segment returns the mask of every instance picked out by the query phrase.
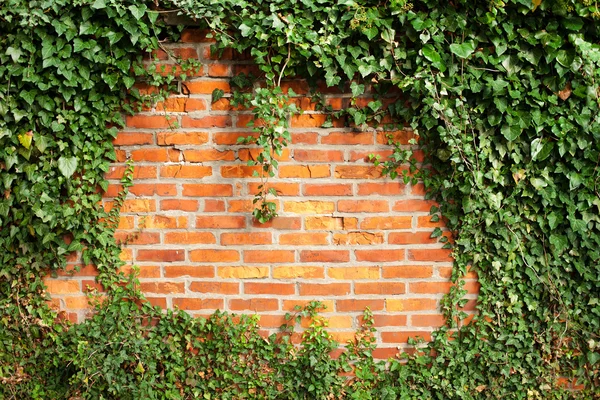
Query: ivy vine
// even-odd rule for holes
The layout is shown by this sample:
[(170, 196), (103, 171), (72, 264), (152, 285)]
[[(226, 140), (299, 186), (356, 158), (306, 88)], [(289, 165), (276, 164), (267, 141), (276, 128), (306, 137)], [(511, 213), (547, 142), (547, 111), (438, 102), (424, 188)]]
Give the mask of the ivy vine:
[[(600, 222), (599, 165), (600, 157), (600, 29), (598, 5), (588, 0), (422, 1), (312, 1), (174, 0), (162, 3), (121, 0), (39, 1), (7, 0), (0, 11), (0, 93), (0, 310), (0, 396), (7, 398), (402, 398), (592, 398), (600, 396)], [(275, 214), (266, 196), (276, 157), (289, 140), (288, 117), (298, 112), (281, 90), (282, 79), (299, 76), (349, 88), (357, 98), (370, 86), (382, 91), (394, 86), (402, 89), (402, 101), (386, 107), (376, 99), (363, 109), (355, 105), (344, 111), (356, 128), (387, 115), (405, 120), (417, 133), (428, 164), (418, 175), (441, 205), (432, 218), (444, 217), (453, 234), (455, 287), (442, 305), (449, 322), (413, 354), (385, 365), (373, 362), (372, 322), (367, 312), (365, 323), (343, 357), (333, 360), (328, 354), (338, 345), (329, 339), (315, 303), (297, 314), (312, 320), (299, 350), (291, 344), (293, 318), (278, 337), (262, 340), (254, 318), (234, 323), (230, 316), (217, 314), (205, 321), (148, 306), (134, 279), (118, 273), (120, 250), (112, 238), (122, 193), (109, 213), (98, 207), (106, 182), (102, 177), (115, 157), (111, 142), (122, 123), (122, 111), (133, 111), (142, 99), (133, 86), (139, 81), (168, 89), (176, 76), (163, 76), (145, 64), (142, 55), (157, 49), (164, 38), (177, 39), (178, 29), (163, 25), (160, 15), (167, 9), (198, 20), (215, 33), (217, 49), (249, 50), (263, 75), (266, 87), (236, 94), (235, 101), (254, 110), (258, 139), (247, 140), (263, 148), (257, 162), (265, 178), (255, 218), (267, 220)], [(83, 324), (69, 325), (48, 306), (42, 277), (64, 269), (68, 253), (82, 252), (82, 263), (97, 265), (99, 282), (108, 289), (105, 297), (91, 296), (96, 314)], [(481, 285), (476, 318), (466, 324), (461, 279), (469, 269), (476, 271)], [(393, 159), (381, 162), (391, 175), (406, 158), (408, 149), (396, 144)], [(344, 381), (338, 373), (352, 369), (356, 378)], [(563, 378), (578, 385), (576, 392), (563, 387)]]

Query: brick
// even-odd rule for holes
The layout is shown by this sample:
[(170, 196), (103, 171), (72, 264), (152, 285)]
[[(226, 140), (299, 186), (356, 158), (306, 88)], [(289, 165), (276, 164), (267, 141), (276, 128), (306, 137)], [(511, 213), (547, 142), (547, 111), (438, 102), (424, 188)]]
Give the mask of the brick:
[(218, 276), (225, 279), (246, 279), (267, 278), (269, 275), (269, 267), (239, 266), (218, 267)]
[(314, 164), (312, 165), (283, 165), (279, 167), (278, 172), (280, 178), (322, 178), (331, 176), (330, 165)]
[(238, 144), (238, 138), (243, 137), (252, 137), (257, 138), (259, 133), (241, 132), (215, 132), (213, 138), (213, 140), (216, 145), (234, 145)]
[(231, 295), (232, 294), (239, 294), (240, 288), (239, 289), (240, 284), (236, 282), (222, 282), (207, 281), (203, 282), (191, 282), (189, 288), (190, 291), (202, 293), (214, 293)]
[(384, 307), (384, 300), (378, 299), (363, 299), (359, 300), (355, 299), (348, 300), (337, 300), (336, 305), (337, 311), (353, 311), (360, 312), (364, 311), (368, 307), (372, 311), (381, 311)]
[(177, 196), (177, 188), (175, 184), (141, 184), (139, 183), (134, 185), (129, 189), (131, 193), (137, 196), (151, 196), (155, 195), (164, 197), (167, 196)]
[(246, 282), (244, 285), (244, 293), (249, 294), (259, 294), (282, 295), (294, 295), (296, 291), (295, 288), (295, 284), (289, 283), (282, 283), (250, 282)]
[(413, 282), (409, 283), (409, 293), (430, 294), (437, 294), (448, 293), (450, 289), (454, 285), (450, 282), (444, 281), (440, 282)]
[(211, 64), (209, 65), (208, 66), (208, 75), (212, 77), (226, 77), (231, 76), (231, 69), (229, 65), (225, 64)]
[(142, 228), (147, 229), (183, 229), (187, 228), (188, 222), (187, 217), (173, 216), (157, 215), (153, 215), (143, 220)]
[(141, 212), (139, 213), (148, 212), (152, 212), (156, 211), (156, 204), (155, 200), (151, 199), (129, 199), (125, 200), (121, 209), (121, 213), (132, 213)]
[(329, 277), (335, 279), (349, 280), (372, 279), (379, 279), (380, 275), (380, 271), (379, 267), (329, 267), (327, 273)]
[(43, 281), (46, 286), (48, 292), (52, 294), (60, 294), (81, 293), (81, 289), (80, 282), (76, 280), (59, 280), (47, 279)]
[[(398, 315), (378, 314), (374, 314), (374, 327), (391, 327), (389, 326), (397, 327), (407, 326), (407, 315)], [(358, 318), (362, 320), (361, 316)]]
[(343, 230), (356, 229), (358, 225), (356, 218), (346, 217), (305, 217), (305, 229), (310, 230)]
[(352, 186), (347, 184), (305, 184), (304, 187), (303, 194), (307, 196), (352, 196)]
[(116, 146), (141, 145), (148, 145), (154, 143), (154, 134), (150, 133), (124, 132), (119, 132), (113, 143)]
[(385, 230), (410, 229), (412, 225), (412, 217), (408, 216), (392, 217), (366, 217), (360, 225), (361, 229), (365, 229), (372, 230), (370, 229)]
[(296, 128), (310, 128), (321, 127), (327, 120), (327, 116), (322, 114), (305, 114), (299, 115), (294, 115), (291, 119), (291, 127)]
[[(133, 177), (135, 180), (144, 179), (155, 179), (157, 176), (157, 168), (154, 166), (134, 166)], [(121, 179), (124, 175), (126, 167), (122, 166), (112, 166), (106, 174), (104, 179)]]
[(445, 319), (443, 315), (435, 314), (430, 315), (415, 315), (411, 316), (411, 325), (415, 327), (430, 327), (437, 328), (445, 325)]
[(144, 245), (155, 244), (160, 243), (160, 234), (156, 232), (115, 232), (114, 236), (118, 243), (123, 243), (133, 245)]
[(204, 199), (204, 212), (210, 213), (215, 212), (223, 212), (226, 210), (225, 203), (223, 200), (208, 199)]
[(256, 176), (261, 176), (262, 170), (260, 166), (234, 165), (228, 165), (226, 166), (222, 166), (220, 170), (221, 176), (224, 178), (250, 178)]
[(325, 245), (329, 244), (329, 234), (325, 233), (286, 233), (279, 235), (279, 244), (286, 245)]
[[(298, 196), (300, 191), (300, 183), (269, 183), (267, 187), (275, 190), (278, 196)], [(248, 183), (248, 192), (251, 194), (256, 194), (260, 191), (259, 186), (263, 185), (260, 183), (254, 183), (250, 182), (252, 183)]]
[(180, 39), (181, 43), (193, 43), (212, 42), (216, 41), (212, 38), (207, 38), (206, 36), (210, 31), (206, 30), (187, 28), (182, 31)]
[(381, 244), (385, 241), (382, 233), (356, 232), (351, 232), (349, 233), (337, 233), (333, 235), (333, 243), (336, 245), (366, 245)]
[(252, 225), (258, 228), (272, 228), (278, 230), (300, 230), (302, 222), (300, 217), (276, 217), (270, 221), (263, 223), (253, 220)]
[[(158, 266), (147, 266), (137, 266), (138, 273), (139, 278), (161, 278), (161, 268)], [(133, 267), (128, 265), (123, 266), (119, 269), (125, 273), (125, 274), (129, 274), (133, 272)]]
[(301, 214), (320, 214), (331, 213), (335, 211), (335, 203), (331, 202), (317, 201), (284, 201), (284, 211), (287, 212)]
[[(242, 161), (250, 161), (248, 160), (257, 161), (259, 156), (265, 151), (261, 148), (245, 148), (238, 151), (238, 158)], [(279, 155), (272, 151), (270, 151), (270, 156), (279, 161), (290, 161), (290, 148), (283, 148), (280, 155)]]
[(240, 229), (246, 227), (246, 218), (243, 216), (241, 216), (215, 215), (217, 216), (198, 216), (196, 219), (196, 229)]
[(139, 261), (170, 262), (181, 261), (185, 261), (185, 250), (181, 249), (176, 250), (138, 250), (136, 260)]
[(389, 205), (387, 201), (381, 200), (339, 200), (338, 203), (338, 211), (341, 212), (355, 213), (366, 212), (372, 213), (381, 212), (385, 212), (389, 211)]
[(273, 268), (273, 278), (278, 279), (292, 279), (296, 278), (309, 279), (320, 279), (324, 278), (324, 267), (310, 266), (281, 266)]
[(384, 343), (407, 343), (409, 338), (415, 338), (420, 337), (427, 341), (431, 341), (431, 332), (423, 331), (396, 331), (392, 332), (381, 332), (381, 338)]
[(398, 347), (378, 347), (372, 351), (372, 355), (374, 359), (379, 360), (387, 360), (391, 358), (398, 358), (400, 353)]
[(393, 207), (393, 211), (402, 212), (429, 212), (432, 206), (436, 206), (440, 205), (436, 202), (431, 200), (417, 199), (412, 199), (410, 200), (402, 200), (395, 202)]
[(191, 310), (214, 309), (224, 309), (224, 299), (210, 299), (202, 298), (204, 299), (194, 298), (172, 298), (173, 306), (177, 307), (182, 310)]
[(186, 200), (172, 199), (170, 200), (161, 200), (160, 205), (161, 210), (166, 211), (174, 210), (187, 211), (193, 212), (198, 210), (198, 200)]
[(180, 165), (166, 165), (161, 167), (160, 176), (170, 178), (191, 179), (195, 179), (210, 176), (212, 175), (212, 167), (208, 166), (188, 165)]
[(278, 328), (283, 325), (287, 323), (286, 318), (285, 320), (285, 315), (268, 315), (263, 314), (259, 315), (260, 318), (259, 323), (261, 327), (266, 328)]
[(74, 297), (69, 296), (69, 297), (64, 298), (65, 306), (68, 309), (86, 309), (90, 308), (90, 306), (88, 300), (89, 300), (88, 296), (72, 296)]
[(403, 260), (405, 256), (405, 251), (402, 249), (398, 250), (356, 250), (355, 253), (357, 261), (385, 262)]
[(295, 261), (295, 252), (292, 250), (244, 250), (244, 262), (251, 263), (290, 263)]
[(390, 132), (388, 131), (378, 132), (377, 137), (377, 143), (382, 144), (389, 144), (390, 139), (393, 143), (398, 142), (403, 145), (409, 144), (409, 140), (416, 137), (413, 131), (407, 130), (401, 130), (397, 131)]
[(177, 293), (185, 293), (185, 284), (182, 282), (140, 282), (140, 288), (143, 292), (154, 293), (162, 293), (166, 294)]
[(227, 93), (231, 91), (230, 86), (227, 80), (207, 79), (203, 79), (199, 80), (195, 80), (186, 82), (183, 85), (187, 90), (190, 94), (211, 94), (216, 89), (222, 90)]
[(190, 251), (189, 256), (191, 261), (196, 262), (234, 262), (239, 261), (240, 257), (238, 251), (232, 250), (223, 250), (204, 249), (200, 250), (194, 250)]
[(304, 80), (296, 79), (294, 80), (284, 80), (281, 84), (282, 91), (287, 94), (289, 89), (291, 89), (297, 94), (308, 94), (309, 84)]
[(233, 189), (232, 185), (226, 184), (183, 184), (183, 196), (194, 197), (228, 197), (233, 196)]
[(231, 117), (228, 115), (211, 115), (207, 116), (195, 118), (187, 116), (183, 116), (181, 119), (181, 128), (221, 128), (230, 127), (232, 124)]
[(419, 228), (433, 228), (438, 227), (442, 228), (446, 226), (445, 225), (442, 218), (440, 218), (437, 222), (431, 221), (432, 216), (428, 215), (426, 216), (421, 216), (417, 217), (418, 225)]
[(451, 253), (451, 249), (412, 249), (408, 251), (407, 260), (418, 261), (444, 262), (448, 262), (452, 261)]
[(207, 232), (198, 232), (189, 231), (185, 232), (166, 232), (164, 235), (164, 244), (212, 244), (216, 243), (216, 239), (213, 233)]
[[(296, 306), (303, 308), (310, 304), (312, 300), (284, 300), (283, 302), (282, 311), (296, 311)], [(334, 310), (334, 304), (333, 300), (321, 300), (322, 307), (317, 308), (317, 311), (322, 312), (326, 311), (330, 312)]]
[(157, 144), (162, 146), (181, 145), (197, 145), (204, 144), (208, 142), (208, 133), (204, 132), (159, 132), (157, 135)]
[(428, 278), (432, 277), (433, 273), (433, 266), (407, 265), (400, 265), (398, 266), (386, 266), (382, 267), (382, 274), (383, 278), (387, 279), (394, 278)]
[(438, 239), (436, 238), (431, 238), (431, 232), (391, 232), (388, 237), (388, 242), (391, 244), (403, 245), (412, 244), (433, 244), (437, 243)]
[(244, 310), (248, 310), (256, 312), (267, 311), (274, 311), (278, 310), (279, 306), (278, 300), (274, 299), (268, 299), (259, 298), (255, 299), (251, 299), (247, 300), (243, 299), (233, 299), (229, 300), (229, 309), (235, 311)]
[(411, 298), (407, 299), (386, 299), (386, 307), (387, 311), (394, 312), (400, 312), (423, 311), (433, 311), (437, 310), (437, 300), (433, 299), (425, 298)]
[(300, 252), (300, 262), (319, 262), (330, 263), (349, 262), (349, 252), (345, 250), (325, 250), (321, 251), (317, 250), (304, 250)]
[(220, 161), (231, 161), (235, 160), (235, 155), (233, 151), (229, 150), (224, 150), (222, 151), (214, 149), (203, 149), (201, 150), (192, 149), (188, 150), (183, 150), (183, 159), (187, 162), (197, 162)]
[(330, 334), (333, 340), (337, 341), (339, 343), (344, 344), (355, 339), (355, 332), (353, 331), (331, 331)]
[(297, 161), (302, 162), (344, 162), (344, 152), (337, 150), (313, 150), (295, 149), (293, 158)]
[(301, 133), (292, 133), (292, 144), (317, 144), (319, 136), (317, 133), (313, 132), (303, 132)]
[(226, 246), (233, 245), (237, 246), (242, 245), (264, 245), (272, 243), (272, 236), (270, 232), (245, 232), (241, 233), (222, 233), (220, 237), (220, 244)]
[(351, 293), (351, 288), (349, 283), (299, 283), (299, 294), (302, 296), (342, 296), (347, 295)]
[(394, 151), (388, 150), (380, 151), (351, 151), (349, 157), (348, 161), (352, 162), (363, 161), (367, 163), (372, 163), (371, 156), (379, 156), (380, 161), (383, 161), (392, 155)]
[(145, 147), (144, 149), (136, 150), (131, 151), (131, 158), (135, 161), (162, 162), (175, 162), (179, 160), (180, 151), (175, 149), (169, 148), (149, 148)]
[(214, 267), (210, 266), (164, 266), (164, 276), (168, 278), (188, 277), (195, 278), (212, 278), (215, 276)]
[(182, 98), (170, 97), (161, 102), (157, 102), (155, 106), (155, 111), (170, 112), (185, 112), (186, 98)]
[(194, 98), (187, 98), (186, 102), (184, 104), (184, 111), (187, 112), (202, 111), (207, 109), (207, 104), (205, 100), (204, 99)]
[(344, 165), (338, 165), (335, 169), (335, 178), (342, 179), (376, 179), (381, 177), (381, 168), (373, 166)]
[(167, 128), (172, 127), (176, 120), (175, 118), (162, 115), (136, 115), (132, 116), (126, 116), (126, 126), (135, 128), (152, 129), (163, 128)]
[(324, 136), (320, 139), (322, 144), (342, 145), (364, 145), (373, 144), (374, 140), (374, 134), (371, 132), (331, 132), (328, 136)]
[(406, 186), (398, 182), (388, 182), (386, 183), (364, 183), (358, 184), (358, 194), (362, 196), (376, 195), (391, 196), (398, 196), (404, 194)]

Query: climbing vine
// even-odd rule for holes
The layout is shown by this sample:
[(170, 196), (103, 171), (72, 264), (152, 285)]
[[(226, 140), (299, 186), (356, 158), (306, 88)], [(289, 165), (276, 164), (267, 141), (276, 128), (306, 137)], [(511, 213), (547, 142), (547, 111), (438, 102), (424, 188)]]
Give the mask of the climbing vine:
[[(0, 309), (0, 396), (7, 398), (385, 398), (594, 398), (600, 391), (600, 275), (599, 114), (600, 30), (598, 4), (587, 0), (432, 1), (271, 1), (267, 2), (174, 0), (161, 3), (120, 0), (38, 1), (6, 0), (0, 7), (0, 133)], [(161, 46), (163, 39), (177, 40), (178, 28), (163, 25), (161, 15), (166, 10), (195, 19), (216, 34), (215, 52), (227, 48), (251, 52), (265, 85), (235, 94), (234, 103), (253, 109), (257, 138), (243, 139), (262, 148), (256, 162), (264, 179), (254, 218), (265, 221), (275, 216), (267, 186), (282, 150), (289, 141), (288, 119), (298, 111), (290, 100), (296, 94), (282, 91), (282, 80), (296, 76), (350, 89), (353, 98), (394, 87), (402, 89), (402, 101), (388, 106), (376, 98), (363, 109), (354, 103), (342, 113), (358, 130), (383, 120), (384, 114), (407, 122), (417, 134), (428, 165), (417, 175), (440, 203), (431, 218), (444, 218), (454, 235), (454, 287), (442, 306), (449, 322), (414, 354), (386, 365), (372, 362), (372, 324), (368, 312), (356, 340), (338, 360), (328, 355), (338, 345), (329, 339), (315, 303), (296, 316), (312, 320), (299, 350), (292, 344), (294, 317), (278, 336), (261, 339), (254, 318), (235, 323), (229, 315), (216, 314), (208, 320), (195, 320), (183, 313), (157, 311), (145, 302), (135, 279), (118, 273), (120, 250), (112, 238), (123, 193), (108, 213), (98, 206), (106, 182), (103, 177), (115, 155), (111, 142), (122, 123), (122, 111), (132, 111), (144, 100), (135, 87), (151, 84), (168, 92), (179, 76), (161, 73), (142, 58)], [(105, 295), (91, 295), (96, 314), (83, 324), (69, 325), (48, 306), (42, 277), (65, 269), (66, 255), (81, 251), (83, 264), (96, 264)], [(461, 279), (469, 269), (477, 272), (481, 286), (477, 316), (466, 324)], [(393, 159), (376, 161), (394, 176), (410, 151), (396, 144)], [(561, 387), (562, 378), (581, 385), (573, 392)], [(339, 372), (354, 370), (354, 379), (341, 379)], [(129, 169), (123, 186), (132, 180)]]

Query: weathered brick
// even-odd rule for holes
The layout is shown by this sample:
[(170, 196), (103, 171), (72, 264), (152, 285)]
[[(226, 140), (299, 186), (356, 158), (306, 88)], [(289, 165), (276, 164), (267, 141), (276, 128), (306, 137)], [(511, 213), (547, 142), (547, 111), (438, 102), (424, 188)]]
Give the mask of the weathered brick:
[(317, 262), (330, 263), (349, 262), (349, 252), (345, 250), (322, 250), (324, 251), (316, 250), (302, 250), (300, 253), (300, 258), (301, 262)]
[(269, 267), (239, 266), (228, 266), (226, 267), (218, 267), (218, 273), (219, 277), (226, 279), (244, 279), (267, 278), (269, 275)]
[(204, 132), (159, 132), (157, 135), (157, 144), (162, 146), (181, 145), (198, 145), (203, 144), (208, 142), (208, 133)]
[(234, 246), (245, 245), (266, 245), (272, 243), (272, 237), (271, 233), (265, 232), (244, 232), (240, 233), (222, 233), (220, 237), (220, 241), (221, 245), (227, 246), (236, 245)]
[(233, 189), (232, 185), (226, 184), (183, 184), (183, 196), (194, 197), (228, 197), (233, 196)]
[(385, 241), (382, 233), (356, 232), (351, 232), (349, 233), (337, 233), (333, 235), (333, 243), (337, 245), (368, 245), (381, 244)]
[(335, 203), (331, 202), (319, 201), (284, 201), (284, 211), (287, 212), (301, 214), (321, 214), (330, 213), (334, 212), (335, 208)]
[(138, 250), (136, 260), (139, 261), (147, 261), (166, 262), (185, 261), (185, 250), (181, 249), (175, 250)]
[(292, 279), (296, 278), (311, 279), (320, 279), (324, 278), (324, 267), (316, 266), (281, 266), (273, 268), (273, 278), (278, 279)]
[(279, 244), (286, 245), (325, 245), (329, 244), (329, 234), (325, 233), (286, 233), (284, 234), (280, 234), (279, 239)]
[(337, 206), (339, 212), (354, 213), (358, 213), (365, 212), (372, 213), (385, 212), (389, 211), (389, 202), (382, 200), (339, 200)]
[(190, 291), (204, 293), (208, 293), (227, 294), (229, 295), (234, 294), (239, 294), (240, 290), (240, 284), (236, 282), (224, 282), (205, 281), (201, 282), (191, 282), (189, 288)]
[(243, 216), (236, 216), (218, 215), (213, 216), (198, 216), (196, 219), (196, 228), (201, 229), (240, 229), (246, 227), (246, 218)]
[(361, 229), (374, 230), (372, 229), (383, 230), (411, 229), (412, 224), (412, 217), (408, 216), (403, 216), (399, 217), (369, 217), (365, 218), (360, 225)]
[(278, 172), (280, 178), (322, 178), (329, 177), (331, 173), (329, 165), (313, 164), (315, 165), (283, 165), (279, 167)]
[(327, 272), (329, 277), (335, 279), (349, 280), (372, 279), (379, 279), (380, 275), (380, 271), (379, 267), (330, 267)]
[(351, 293), (351, 289), (350, 284), (346, 283), (301, 283), (299, 286), (299, 294), (302, 296), (343, 296)]
[(398, 250), (356, 250), (355, 253), (357, 261), (385, 262), (396, 261), (403, 260), (405, 256), (405, 250), (400, 249)]

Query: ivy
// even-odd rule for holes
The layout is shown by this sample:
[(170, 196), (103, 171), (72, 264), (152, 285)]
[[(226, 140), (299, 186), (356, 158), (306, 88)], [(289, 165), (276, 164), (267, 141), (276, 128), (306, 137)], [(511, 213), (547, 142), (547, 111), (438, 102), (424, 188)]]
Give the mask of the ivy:
[[(179, 0), (162, 3), (121, 0), (39, 1), (7, 0), (0, 13), (0, 107), (0, 323), (0, 396), (8, 398), (384, 398), (597, 398), (600, 384), (600, 313), (598, 281), (600, 260), (599, 127), (600, 15), (596, 4), (585, 0), (431, 1), (272, 1), (268, 2)], [(141, 56), (158, 48), (163, 38), (177, 39), (177, 29), (164, 27), (159, 16), (166, 9), (197, 19), (216, 34), (215, 52), (228, 48), (250, 52), (261, 71), (264, 87), (234, 94), (233, 103), (253, 109), (255, 137), (243, 141), (261, 148), (255, 162), (264, 178), (255, 218), (266, 221), (274, 216), (268, 183), (283, 148), (289, 142), (288, 119), (300, 111), (293, 106), (294, 92), (282, 92), (282, 80), (297, 76), (351, 89), (351, 107), (332, 117), (347, 116), (349, 123), (362, 130), (388, 116), (406, 121), (419, 136), (418, 144), (427, 157), (416, 178), (402, 173), (405, 179), (421, 179), (441, 207), (432, 210), (432, 219), (444, 218), (454, 238), (445, 245), (453, 247), (456, 261), (452, 279), (456, 284), (441, 305), (449, 323), (434, 334), (431, 344), (414, 342), (417, 352), (386, 364), (373, 362), (373, 324), (368, 311), (355, 339), (339, 359), (328, 356), (338, 345), (329, 338), (315, 303), (296, 316), (311, 319), (299, 349), (292, 344), (294, 317), (277, 336), (264, 340), (253, 317), (235, 324), (229, 315), (217, 314), (206, 320), (191, 319), (187, 314), (154, 309), (146, 303), (134, 277), (118, 274), (120, 250), (112, 238), (125, 192), (118, 197), (111, 212), (98, 207), (107, 184), (103, 177), (115, 155), (111, 143), (122, 123), (122, 111), (133, 111), (144, 99), (134, 88), (137, 81), (169, 90), (176, 75), (161, 76)], [(82, 262), (96, 265), (107, 294), (91, 297), (96, 314), (83, 324), (69, 325), (48, 306), (42, 277), (64, 269), (68, 253), (82, 252)], [(476, 271), (481, 285), (476, 317), (467, 323), (462, 278), (468, 270)], [(387, 107), (377, 98), (361, 109), (355, 101), (369, 89), (384, 93), (393, 86), (402, 89), (402, 100)], [(391, 140), (394, 151), (391, 160), (376, 160), (394, 177), (412, 150)], [(561, 388), (562, 377), (582, 385), (574, 392)], [(352, 370), (355, 378), (344, 380), (339, 373)], [(131, 166), (124, 179), (124, 187), (131, 183)], [(431, 236), (446, 240), (438, 229)], [(415, 159), (408, 172), (416, 172)]]

